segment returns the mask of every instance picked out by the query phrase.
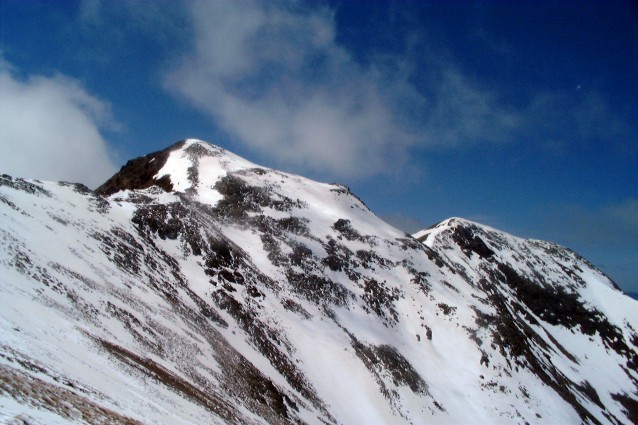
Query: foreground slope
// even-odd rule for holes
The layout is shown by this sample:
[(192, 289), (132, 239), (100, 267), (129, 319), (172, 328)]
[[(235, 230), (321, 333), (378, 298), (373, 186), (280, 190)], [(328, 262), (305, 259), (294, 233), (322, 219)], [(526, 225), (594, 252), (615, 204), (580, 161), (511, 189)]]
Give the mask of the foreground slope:
[(637, 423), (638, 303), (623, 294), (603, 274), (573, 252), (547, 242), (524, 240), (463, 219), (451, 219), (411, 237), (382, 222), (344, 186), (323, 184), (254, 165), (222, 149), (199, 141), (189, 140), (130, 162), (94, 193), (80, 185), (20, 180), (3, 175), (0, 183), (0, 419), (26, 418), (31, 423), (436, 423)]

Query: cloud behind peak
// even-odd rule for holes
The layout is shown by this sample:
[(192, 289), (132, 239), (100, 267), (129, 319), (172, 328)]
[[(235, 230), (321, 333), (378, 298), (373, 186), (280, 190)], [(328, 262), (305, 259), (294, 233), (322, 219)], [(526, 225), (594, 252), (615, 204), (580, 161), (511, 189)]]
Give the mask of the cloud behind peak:
[(166, 86), (208, 115), (231, 136), (278, 161), (346, 177), (365, 177), (403, 162), (409, 148), (419, 138), (413, 122), (406, 122), (404, 110), (418, 108), (425, 100), (407, 80), (407, 76), (390, 72), (386, 67), (373, 64), (364, 67), (353, 59), (349, 52), (335, 41), (336, 30), (333, 11), (325, 8), (308, 8), (299, 3), (218, 1), (214, 2), (198, 2), (192, 5), (192, 18), (195, 30), (195, 46), (167, 76)]
[(101, 130), (115, 125), (110, 115), (110, 105), (88, 93), (78, 81), (62, 75), (48, 76), (32, 76), (20, 79), (11, 65), (0, 59), (0, 145), (0, 172), (20, 177), (80, 182), (92, 187), (97, 186), (117, 170)]

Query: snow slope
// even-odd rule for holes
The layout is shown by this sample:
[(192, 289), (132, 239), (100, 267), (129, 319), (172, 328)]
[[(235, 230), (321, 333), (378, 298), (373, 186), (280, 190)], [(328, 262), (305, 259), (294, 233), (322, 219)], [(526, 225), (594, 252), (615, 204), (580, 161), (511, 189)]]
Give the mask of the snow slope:
[(547, 242), (522, 239), (455, 217), (410, 237), (380, 220), (344, 186), (324, 184), (258, 166), (217, 147), (197, 140), (189, 140), (130, 162), (94, 193), (81, 185), (0, 177), (0, 420), (33, 423), (135, 423), (190, 424), (231, 423), (455, 424), (536, 423), (637, 423), (638, 306), (599, 271), (575, 253)]

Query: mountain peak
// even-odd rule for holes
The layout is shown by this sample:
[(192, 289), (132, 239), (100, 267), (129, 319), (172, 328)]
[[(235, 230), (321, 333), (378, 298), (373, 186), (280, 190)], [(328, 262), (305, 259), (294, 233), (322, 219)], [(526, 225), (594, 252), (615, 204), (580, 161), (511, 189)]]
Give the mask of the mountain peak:
[(128, 190), (145, 189), (156, 186), (168, 192), (184, 192), (190, 189), (196, 190), (201, 185), (212, 187), (216, 183), (217, 179), (228, 171), (254, 167), (255, 165), (219, 147), (198, 139), (186, 139), (172, 145), (165, 149), (130, 160), (117, 173), (95, 190), (103, 196), (108, 196), (118, 192)]
[(490, 230), (494, 230), (494, 229), (474, 221), (459, 217), (451, 217), (432, 225), (413, 234), (412, 236), (419, 241), (427, 244), (427, 240), (435, 235), (447, 230), (453, 230), (460, 227), (469, 229), (473, 228)]
[(257, 166), (221, 148), (190, 138), (160, 151), (130, 161), (97, 191), (104, 197), (76, 185), (0, 177), (0, 368), (0, 422), (69, 423), (89, 416), (94, 423), (274, 423), (323, 424), (394, 423), (570, 423), (609, 424), (628, 423), (637, 417), (638, 347), (638, 312), (635, 301), (625, 296), (598, 270), (571, 251), (550, 243), (519, 238), (456, 216), (410, 237), (381, 220), (346, 188)]
[(145, 189), (154, 186), (158, 186), (167, 191), (172, 191), (172, 184), (170, 179), (156, 178), (158, 172), (165, 164), (171, 152), (182, 149), (187, 141), (181, 141), (172, 145), (165, 149), (147, 154), (147, 155), (130, 160), (114, 175), (96, 189), (96, 192), (104, 196), (108, 196), (120, 191), (126, 190)]

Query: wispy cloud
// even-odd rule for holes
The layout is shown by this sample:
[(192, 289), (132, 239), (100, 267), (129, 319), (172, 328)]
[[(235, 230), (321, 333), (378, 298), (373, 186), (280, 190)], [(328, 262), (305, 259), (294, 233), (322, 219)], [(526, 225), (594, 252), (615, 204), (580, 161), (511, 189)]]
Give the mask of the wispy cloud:
[(14, 176), (50, 180), (63, 180), (83, 183), (91, 187), (98, 186), (117, 170), (110, 155), (106, 141), (100, 131), (114, 125), (107, 103), (91, 95), (76, 81), (63, 75), (49, 76), (32, 76), (28, 78), (19, 78), (10, 64), (0, 58), (0, 142), (0, 171)]
[(482, 88), (475, 84), (452, 64), (441, 65), (437, 73), (439, 77), (431, 82), (433, 95), (432, 99), (423, 115), (422, 128), (427, 144), (433, 146), (458, 148), (478, 144), (511, 142), (524, 122), (524, 114), (519, 110), (504, 105), (499, 99), (498, 93)]
[(522, 125), (519, 131), (521, 139), (539, 143), (550, 150), (561, 150), (575, 144), (587, 144), (592, 142), (617, 143), (626, 143), (628, 138), (635, 138), (629, 123), (621, 113), (613, 111), (609, 101), (600, 93), (593, 89), (566, 91), (541, 92), (534, 95), (527, 106), (521, 110), (522, 118)]
[(212, 117), (218, 125), (240, 141), (278, 160), (343, 176), (364, 176), (377, 173), (383, 168), (403, 163), (409, 148), (421, 138), (418, 126), (411, 116), (424, 105), (425, 100), (409, 82), (406, 74), (380, 63), (362, 66), (335, 39), (336, 30), (333, 11), (326, 8), (305, 6), (299, 3), (217, 1), (213, 2), (195, 2), (192, 6), (192, 20), (195, 30), (195, 47), (166, 78), (166, 86)]
[[(415, 35), (414, 48), (406, 48), (402, 55), (367, 56), (365, 63), (358, 62), (352, 54), (338, 42), (334, 11), (326, 7), (299, 2), (219, 1), (212, 2), (197, 1), (189, 5), (194, 44), (167, 74), (164, 84), (168, 89), (212, 118), (219, 127), (236, 140), (282, 163), (325, 172), (338, 177), (363, 177), (400, 169), (415, 152), (435, 148), (462, 148), (479, 144), (528, 142), (545, 143), (550, 147), (596, 137), (610, 138), (623, 132), (622, 120), (613, 115), (606, 101), (596, 94), (538, 93), (530, 95), (529, 102), (512, 106), (498, 85), (480, 84), (458, 66), (447, 48), (429, 46), (427, 36)], [(420, 67), (412, 66), (420, 54)]]

